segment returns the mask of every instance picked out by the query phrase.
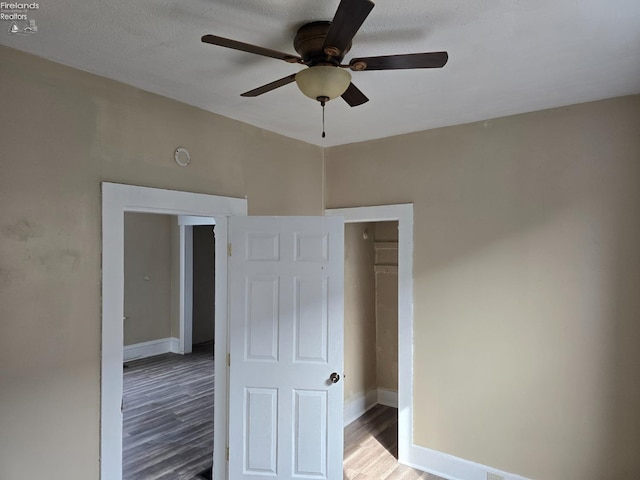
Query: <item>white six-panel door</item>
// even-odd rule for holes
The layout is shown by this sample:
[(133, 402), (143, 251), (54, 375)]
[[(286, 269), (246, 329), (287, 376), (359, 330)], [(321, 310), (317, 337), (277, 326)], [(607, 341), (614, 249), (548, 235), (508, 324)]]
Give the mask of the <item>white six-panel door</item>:
[[(342, 479), (343, 445), (343, 330), (344, 230), (342, 218), (322, 217), (230, 217), (229, 295), (230, 341), (229, 401), (229, 478), (234, 480), (274, 478), (283, 479)], [(334, 384), (330, 379), (332, 373), (337, 373), (341, 378)]]

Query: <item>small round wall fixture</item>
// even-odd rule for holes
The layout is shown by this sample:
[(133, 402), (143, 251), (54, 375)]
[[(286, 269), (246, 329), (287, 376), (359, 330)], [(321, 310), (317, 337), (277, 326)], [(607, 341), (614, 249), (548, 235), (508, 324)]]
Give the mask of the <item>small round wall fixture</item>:
[(183, 147), (178, 147), (175, 151), (174, 158), (177, 164), (182, 167), (188, 166), (190, 163), (190, 155), (187, 149)]

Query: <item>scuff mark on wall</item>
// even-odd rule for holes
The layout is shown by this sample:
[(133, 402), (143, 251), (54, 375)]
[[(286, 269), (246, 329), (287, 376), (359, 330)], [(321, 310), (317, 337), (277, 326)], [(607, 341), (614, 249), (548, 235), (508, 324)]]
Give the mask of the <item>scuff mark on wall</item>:
[(55, 271), (61, 273), (72, 272), (76, 271), (79, 265), (81, 256), (79, 252), (76, 250), (68, 248), (63, 248), (49, 251), (43, 254), (36, 256), (36, 260), (49, 272)]
[(20, 272), (15, 270), (8, 267), (0, 266), (0, 290), (4, 291), (6, 289), (13, 284), (20, 280), (23, 276)]
[(38, 225), (33, 225), (28, 219), (22, 218), (15, 222), (15, 223), (3, 226), (2, 231), (3, 235), (8, 238), (16, 241), (25, 242), (33, 238), (37, 238), (43, 236), (42, 228)]

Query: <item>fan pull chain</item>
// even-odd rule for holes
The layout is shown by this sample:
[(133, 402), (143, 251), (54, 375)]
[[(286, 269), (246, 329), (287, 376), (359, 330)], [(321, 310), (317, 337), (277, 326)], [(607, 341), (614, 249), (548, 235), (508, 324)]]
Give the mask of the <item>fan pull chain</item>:
[(325, 128), (325, 101), (323, 101), (321, 102), (322, 110), (322, 138), (324, 138), (326, 137)]
[(321, 104), (322, 110), (322, 138), (326, 138), (325, 127), (325, 103), (331, 99), (327, 96), (319, 96), (315, 99)]

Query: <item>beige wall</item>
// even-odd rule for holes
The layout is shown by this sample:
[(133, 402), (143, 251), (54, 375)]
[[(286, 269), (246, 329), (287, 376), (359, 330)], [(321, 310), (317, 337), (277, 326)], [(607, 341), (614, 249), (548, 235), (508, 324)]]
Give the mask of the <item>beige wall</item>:
[(176, 221), (174, 216), (126, 212), (124, 218), (124, 314), (126, 318), (124, 322), (124, 346), (153, 340), (171, 337), (171, 265), (172, 261), (171, 250), (171, 223)]
[[(365, 223), (345, 223), (345, 278), (344, 363), (344, 393), (345, 403), (352, 401), (377, 388), (376, 371), (376, 334), (375, 311), (375, 280), (374, 273), (373, 224)], [(366, 230), (368, 239), (363, 238)]]
[(555, 480), (635, 479), (640, 477), (640, 379), (640, 253), (640, 96), (631, 96), (327, 149), (326, 153), (328, 208), (414, 202), (415, 393), (414, 442), (423, 446), (533, 478)]
[[(375, 223), (374, 237), (376, 242), (398, 242), (398, 221), (381, 221)], [(397, 266), (397, 258), (395, 263)]]
[[(0, 428), (0, 479), (28, 476), (77, 480), (97, 479), (99, 475), (100, 362), (100, 181), (108, 181), (247, 198), (251, 214), (322, 214), (322, 158), (320, 149), (108, 80), (34, 57), (0, 46), (0, 83), (4, 95), (0, 121), (3, 134), (0, 183)], [(172, 159), (176, 146), (189, 148), (192, 164), (180, 169)]]
[[(398, 388), (398, 275), (397, 271), (398, 261), (398, 251), (397, 247), (398, 235), (398, 221), (391, 222), (376, 222), (374, 229), (376, 271), (375, 276), (376, 357), (377, 387), (397, 392)], [(395, 243), (395, 249), (389, 249), (387, 245)]]
[(397, 271), (377, 271), (376, 275), (375, 310), (376, 332), (376, 377), (377, 387), (396, 392), (398, 391), (398, 276)]
[(193, 226), (193, 285), (192, 344), (197, 344), (214, 340), (215, 280), (215, 243), (212, 225)]

